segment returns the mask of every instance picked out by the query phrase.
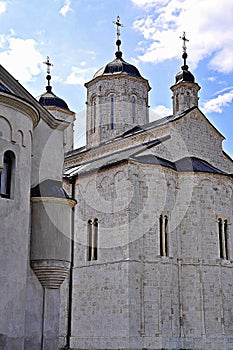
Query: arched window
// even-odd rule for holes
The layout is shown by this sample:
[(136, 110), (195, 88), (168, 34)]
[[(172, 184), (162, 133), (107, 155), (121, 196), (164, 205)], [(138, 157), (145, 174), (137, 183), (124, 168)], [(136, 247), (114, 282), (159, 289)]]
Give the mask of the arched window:
[(175, 97), (175, 103), (176, 107), (174, 108), (176, 108), (176, 112), (180, 111), (179, 110), (179, 94), (177, 93)]
[(112, 94), (110, 97), (110, 126), (113, 131), (114, 128), (114, 97)]
[(168, 219), (167, 215), (160, 215), (159, 222), (159, 232), (160, 250), (160, 256), (169, 256), (169, 252), (168, 237)]
[(4, 154), (3, 159), (3, 167), (1, 172), (0, 173), (0, 193), (1, 197), (8, 198), (10, 198), (12, 195), (13, 170), (15, 157), (14, 153), (10, 151), (6, 151)]
[(93, 128), (93, 133), (97, 132), (96, 131), (96, 98), (95, 96), (92, 100), (92, 112)]
[(89, 220), (88, 223), (88, 261), (92, 261), (97, 260), (98, 256), (98, 219), (96, 218), (93, 220)]
[(135, 123), (136, 117), (136, 100), (135, 96), (132, 96), (132, 122)]
[(226, 260), (230, 259), (229, 258), (228, 238), (228, 222), (226, 219), (224, 220), (220, 218), (218, 220), (219, 246), (220, 258)]

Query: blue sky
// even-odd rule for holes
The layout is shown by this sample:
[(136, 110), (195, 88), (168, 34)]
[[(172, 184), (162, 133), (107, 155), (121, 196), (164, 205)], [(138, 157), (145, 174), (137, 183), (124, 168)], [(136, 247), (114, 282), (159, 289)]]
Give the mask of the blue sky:
[(224, 149), (233, 157), (233, 0), (91, 0), (0, 0), (0, 62), (35, 98), (45, 91), (46, 67), (43, 63), (48, 55), (54, 65), (51, 69), (53, 92), (67, 101), (71, 110), (77, 112), (76, 131), (76, 142), (78, 146), (84, 141), (85, 129), (85, 101), (86, 93), (84, 83), (90, 80), (98, 69), (114, 58), (116, 34), (116, 28), (112, 22), (120, 15), (123, 26), (121, 33), (123, 59), (137, 65), (142, 75), (149, 80), (152, 89), (150, 93), (151, 119), (170, 114), (172, 105), (170, 87), (174, 82), (175, 74), (179, 71), (182, 64), (182, 42), (179, 38), (185, 30), (188, 40), (188, 64), (198, 83), (201, 87), (199, 105), (201, 109), (226, 138)]

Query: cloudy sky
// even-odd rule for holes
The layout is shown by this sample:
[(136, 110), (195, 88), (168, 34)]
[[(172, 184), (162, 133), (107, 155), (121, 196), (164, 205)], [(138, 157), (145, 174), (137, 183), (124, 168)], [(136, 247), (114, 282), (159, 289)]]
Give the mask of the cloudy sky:
[(116, 34), (116, 29), (113, 22), (119, 14), (123, 25), (121, 37), (124, 60), (136, 64), (142, 75), (149, 80), (152, 90), (150, 94), (151, 119), (171, 114), (171, 92), (169, 88), (174, 82), (174, 77), (182, 64), (182, 42), (180, 38), (185, 30), (188, 40), (188, 64), (201, 88), (200, 95), (200, 107), (210, 120), (225, 136), (224, 149), (233, 156), (233, 0), (86, 0), (0, 0), (0, 63), (36, 97), (45, 91), (46, 67), (43, 63), (48, 55), (53, 63), (52, 72), (52, 84), (54, 93), (65, 99), (71, 110), (77, 112), (76, 130), (78, 131), (76, 138), (77, 145), (84, 143), (85, 125), (85, 89), (83, 84), (91, 79), (96, 70), (114, 58)]

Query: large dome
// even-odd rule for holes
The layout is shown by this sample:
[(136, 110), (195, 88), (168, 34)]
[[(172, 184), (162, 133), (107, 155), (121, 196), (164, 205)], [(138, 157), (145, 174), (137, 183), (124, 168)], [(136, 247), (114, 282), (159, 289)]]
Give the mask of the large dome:
[(105, 66), (101, 68), (94, 74), (93, 78), (97, 78), (97, 77), (105, 75), (120, 74), (125, 74), (138, 78), (142, 78), (142, 77), (138, 69), (133, 65), (123, 60), (121, 51), (117, 51), (116, 54), (116, 58)]

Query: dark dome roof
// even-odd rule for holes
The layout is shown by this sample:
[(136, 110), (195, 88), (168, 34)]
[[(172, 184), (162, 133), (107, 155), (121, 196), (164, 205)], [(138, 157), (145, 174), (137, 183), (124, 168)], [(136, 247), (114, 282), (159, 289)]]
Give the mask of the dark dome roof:
[(116, 55), (116, 59), (110, 62), (105, 66), (101, 68), (97, 71), (93, 77), (94, 78), (104, 75), (119, 74), (127, 74), (134, 77), (141, 78), (143, 78), (142, 77), (138, 69), (133, 65), (129, 63), (128, 63), (122, 59), (122, 52), (117, 50)]
[(31, 190), (31, 197), (48, 197), (65, 198), (69, 198), (69, 197), (65, 191), (62, 186), (62, 182), (60, 181), (48, 179), (49, 180), (45, 180), (37, 185), (33, 188)]
[(58, 107), (65, 110), (69, 110), (67, 103), (62, 99), (55, 95), (52, 91), (47, 89), (47, 87), (46, 86), (47, 91), (43, 94), (40, 96), (39, 101), (40, 104), (45, 107)]
[(195, 79), (193, 75), (190, 71), (187, 70), (189, 69), (182, 69), (181, 71), (176, 74), (175, 81), (176, 83), (183, 82), (190, 82), (194, 83), (195, 81)]

